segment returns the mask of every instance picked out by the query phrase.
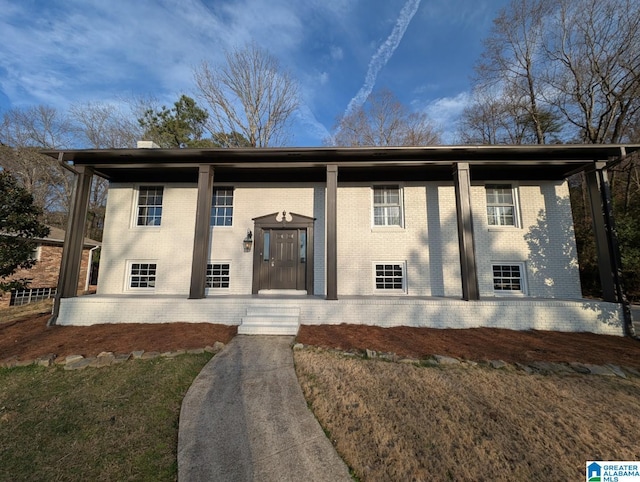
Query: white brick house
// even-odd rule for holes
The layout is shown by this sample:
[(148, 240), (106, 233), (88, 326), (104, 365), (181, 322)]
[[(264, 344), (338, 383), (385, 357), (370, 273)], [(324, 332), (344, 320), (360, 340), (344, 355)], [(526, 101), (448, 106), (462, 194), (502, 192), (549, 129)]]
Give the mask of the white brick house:
[[(247, 333), (252, 322), (260, 325), (254, 332), (269, 331), (268, 322), (323, 323), (350, 323), (447, 327), (493, 326), (518, 329), (547, 329), (624, 334), (625, 316), (619, 298), (617, 278), (608, 279), (603, 267), (604, 302), (582, 300), (566, 175), (584, 169), (592, 187), (592, 204), (602, 213), (601, 181), (606, 179), (606, 164), (596, 161), (633, 150), (638, 146), (549, 146), (489, 147), (447, 146), (416, 148), (329, 149), (325, 148), (165, 150), (155, 149), (49, 152), (73, 162), (78, 174), (78, 193), (71, 222), (81, 226), (85, 215), (82, 194), (94, 173), (110, 180), (97, 296), (77, 298), (62, 286), (55, 315), (59, 324), (190, 321), (235, 324)], [(595, 216), (594, 231), (605, 231), (598, 239), (603, 263), (615, 264), (606, 217)], [(73, 281), (73, 239), (69, 240), (67, 261), (68, 284)]]

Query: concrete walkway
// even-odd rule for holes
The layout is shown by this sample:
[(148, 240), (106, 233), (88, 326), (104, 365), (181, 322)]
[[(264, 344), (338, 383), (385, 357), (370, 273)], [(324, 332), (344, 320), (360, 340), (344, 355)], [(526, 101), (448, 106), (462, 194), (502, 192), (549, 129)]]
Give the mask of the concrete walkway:
[(293, 336), (248, 336), (238, 335), (205, 366), (190, 388), (182, 404), (178, 442), (178, 478), (181, 482), (204, 481), (351, 481), (347, 467), (339, 457), (306, 404), (295, 374), (291, 347)]

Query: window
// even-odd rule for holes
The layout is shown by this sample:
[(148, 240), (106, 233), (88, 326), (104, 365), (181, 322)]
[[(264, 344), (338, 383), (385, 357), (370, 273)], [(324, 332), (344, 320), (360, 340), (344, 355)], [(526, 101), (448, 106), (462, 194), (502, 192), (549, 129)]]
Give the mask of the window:
[(213, 195), (210, 222), (210, 226), (231, 226), (233, 217), (233, 188), (229, 187), (214, 188)]
[(486, 188), (487, 216), (489, 226), (517, 226), (516, 207), (516, 201), (515, 191), (511, 184), (488, 184)]
[(30, 254), (29, 257), (31, 260), (39, 261), (40, 259), (41, 250), (41, 246), (39, 243), (33, 250)]
[(525, 283), (523, 275), (524, 271), (524, 263), (517, 263), (515, 264), (495, 264), (492, 266), (494, 291), (501, 294), (525, 294)]
[(395, 185), (373, 186), (373, 226), (402, 226), (402, 199), (400, 186)]
[(404, 278), (404, 263), (377, 263), (374, 265), (375, 277), (375, 290), (394, 291), (404, 291), (405, 287)]
[(162, 212), (163, 188), (162, 186), (140, 186), (138, 196), (137, 222), (137, 226), (160, 226), (161, 222)]
[(156, 263), (145, 263), (133, 262), (130, 266), (130, 274), (128, 287), (131, 289), (151, 289), (155, 288), (157, 267)]
[(10, 306), (19, 306), (56, 297), (55, 296), (57, 291), (56, 287), (51, 287), (47, 288), (30, 288), (18, 291), (14, 290), (11, 293), (10, 302)]
[(230, 263), (210, 263), (207, 265), (206, 282), (206, 288), (229, 288), (230, 284)]

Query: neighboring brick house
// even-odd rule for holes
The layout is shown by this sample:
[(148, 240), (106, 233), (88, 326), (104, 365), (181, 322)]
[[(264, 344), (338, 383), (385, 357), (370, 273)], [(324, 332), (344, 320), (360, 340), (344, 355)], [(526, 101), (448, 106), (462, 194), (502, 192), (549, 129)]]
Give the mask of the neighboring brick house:
[[(34, 239), (37, 243), (37, 247), (33, 254), (36, 264), (28, 270), (19, 270), (7, 279), (29, 279), (30, 283), (25, 290), (0, 293), (0, 308), (14, 305), (18, 305), (49, 298), (55, 296), (60, 270), (64, 243), (65, 231), (54, 227), (49, 227), (50, 231), (47, 237)], [(79, 279), (77, 287), (77, 293), (81, 294), (88, 291), (88, 279), (91, 267), (90, 260), (91, 251), (102, 244), (97, 241), (85, 238), (83, 245)]]
[[(73, 162), (77, 175), (76, 226), (84, 226), (88, 188), (94, 173), (109, 180), (100, 277), (95, 297), (76, 298), (72, 276), (54, 316), (59, 324), (186, 321), (237, 324), (241, 333), (292, 333), (300, 324), (347, 323), (465, 328), (479, 326), (623, 334), (626, 320), (614, 277), (610, 230), (602, 213), (608, 162), (640, 149), (640, 145), (564, 146), (442, 146), (401, 148), (160, 149), (49, 151), (50, 156)], [(604, 290), (604, 302), (582, 299), (567, 179), (568, 175), (583, 171), (588, 179)], [(79, 253), (79, 237), (73, 249)]]

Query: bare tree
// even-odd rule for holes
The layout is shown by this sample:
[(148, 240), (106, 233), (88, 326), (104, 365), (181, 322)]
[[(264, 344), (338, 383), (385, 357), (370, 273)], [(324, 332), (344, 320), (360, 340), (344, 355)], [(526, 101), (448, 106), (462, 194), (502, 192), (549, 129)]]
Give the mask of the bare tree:
[(281, 68), (278, 62), (270, 53), (252, 44), (244, 48), (227, 52), (225, 56), (226, 65), (212, 67), (206, 60), (194, 71), (194, 76), (199, 92), (200, 97), (206, 101), (210, 109), (209, 129), (213, 135), (224, 133), (239, 133), (247, 139), (252, 147), (266, 147), (283, 145), (288, 138), (287, 126), (291, 116), (298, 106), (298, 86), (289, 73)]
[(82, 144), (94, 149), (132, 148), (136, 146), (136, 141), (141, 139), (141, 130), (132, 112), (126, 113), (116, 106), (112, 104), (101, 102), (88, 102), (81, 104), (75, 104), (70, 107), (69, 112), (71, 118), (75, 123)]
[(0, 123), (0, 166), (14, 176), (22, 186), (32, 194), (35, 204), (44, 210), (45, 221), (55, 225), (59, 225), (57, 213), (67, 213), (72, 188), (70, 174), (58, 164), (56, 160), (40, 154), (39, 150), (45, 148), (56, 149), (73, 146), (74, 140), (71, 123), (54, 108), (47, 106), (37, 106), (23, 109), (13, 109), (4, 114)]
[[(543, 42), (545, 34), (545, 19), (549, 15), (551, 2), (544, 0), (513, 0), (508, 7), (501, 10), (494, 22), (491, 33), (485, 41), (485, 48), (480, 61), (476, 67), (477, 85), (482, 88), (501, 89), (505, 98), (501, 102), (503, 107), (501, 115), (511, 126), (522, 126), (522, 119), (527, 118), (535, 135), (534, 143), (541, 144), (546, 143), (542, 115), (550, 110), (541, 106), (543, 100), (542, 93), (544, 86), (542, 75), (547, 66)], [(522, 137), (512, 132), (511, 138), (522, 143)]]
[(582, 142), (595, 143), (615, 143), (630, 135), (629, 131), (637, 119), (640, 107), (640, 3), (635, 0), (561, 0), (548, 30), (547, 52), (554, 65), (547, 77), (550, 99), (558, 108), (568, 122), (578, 129), (577, 139)]
[(508, 91), (477, 87), (473, 92), (472, 101), (464, 110), (461, 116), (458, 132), (459, 137), (464, 144), (535, 144), (539, 142), (541, 132), (543, 143), (556, 142), (562, 126), (559, 120), (559, 115), (551, 109), (538, 109), (535, 117), (530, 114), (529, 106), (524, 102), (518, 93), (513, 93)]
[(332, 137), (324, 141), (328, 144), (339, 146), (416, 146), (436, 144), (440, 142), (440, 134), (424, 113), (410, 112), (408, 108), (398, 100), (391, 91), (384, 89), (372, 93), (363, 105), (340, 118), (335, 127)]

